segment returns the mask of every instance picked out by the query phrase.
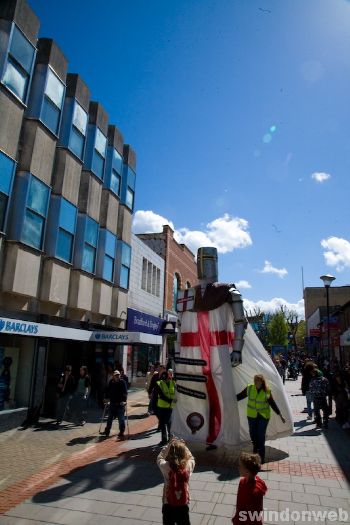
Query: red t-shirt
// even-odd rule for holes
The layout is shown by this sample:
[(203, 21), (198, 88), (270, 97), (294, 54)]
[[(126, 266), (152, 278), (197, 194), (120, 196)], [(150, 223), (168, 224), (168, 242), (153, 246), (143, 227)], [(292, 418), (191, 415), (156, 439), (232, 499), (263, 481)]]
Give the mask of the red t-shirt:
[[(254, 525), (263, 523), (263, 517), (262, 513), (263, 509), (263, 497), (267, 491), (267, 487), (264, 481), (259, 476), (255, 476), (254, 480), (248, 482), (248, 479), (244, 477), (240, 479), (237, 497), (236, 512), (232, 520), (233, 525), (238, 525), (242, 523), (246, 525)], [(241, 511), (245, 511), (245, 515), (240, 515)]]

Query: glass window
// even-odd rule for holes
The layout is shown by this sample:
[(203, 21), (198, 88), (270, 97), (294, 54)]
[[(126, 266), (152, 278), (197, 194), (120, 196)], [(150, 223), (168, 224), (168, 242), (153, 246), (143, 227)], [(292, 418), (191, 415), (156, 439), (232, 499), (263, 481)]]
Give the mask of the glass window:
[(131, 257), (131, 247), (125, 243), (123, 243), (122, 253), (122, 257), (121, 260), (122, 264), (127, 266), (130, 267)]
[(36, 178), (32, 177), (30, 183), (30, 188), (28, 197), (27, 202), (27, 207), (28, 207), (39, 214), (45, 217), (46, 213), (49, 195), (49, 188), (44, 184)]
[(142, 269), (142, 275), (141, 288), (146, 291), (147, 275), (147, 259), (143, 258)]
[(98, 224), (94, 220), (89, 217), (87, 217), (85, 235), (85, 242), (95, 247), (96, 247), (97, 243), (98, 231)]
[(34, 57), (35, 53), (35, 49), (16, 26), (14, 26), (10, 48), (2, 81), (7, 87), (23, 101), (25, 101)]
[(97, 151), (94, 151), (92, 163), (92, 171), (101, 179), (103, 179), (104, 167), (104, 160)]
[(65, 199), (61, 197), (60, 208), (59, 225), (56, 252), (57, 257), (66, 261), (70, 263), (72, 260), (76, 220), (77, 210), (75, 206)]
[(113, 150), (113, 167), (116, 172), (120, 175), (121, 175), (122, 171), (122, 165), (123, 163), (121, 155), (114, 149)]
[(60, 228), (58, 234), (56, 254), (57, 257), (64, 260), (64, 261), (71, 262), (72, 258), (73, 248), (74, 235)]
[(7, 195), (3, 194), (4, 193), (0, 192), (0, 231), (3, 231), (4, 227), (6, 214), (8, 198)]
[(29, 191), (27, 199), (26, 208), (22, 232), (21, 240), (25, 243), (39, 249), (42, 248), (43, 235), (45, 226), (48, 202), (50, 191), (46, 185), (34, 177), (31, 177)]
[(180, 283), (179, 276), (176, 274), (175, 273), (173, 280), (173, 310), (176, 311), (176, 305), (178, 293), (178, 291), (180, 287)]
[(86, 131), (88, 119), (88, 115), (87, 114), (81, 106), (76, 102), (75, 104), (73, 118), (73, 126), (77, 128), (77, 129), (81, 134), (85, 136), (86, 135)]
[(17, 69), (13, 61), (9, 57), (3, 77), (3, 83), (15, 94), (23, 101), (25, 100), (26, 96), (26, 90), (29, 76), (25, 72), (20, 69)]
[(58, 78), (49, 68), (48, 73), (45, 91), (45, 95), (49, 98), (58, 109), (62, 108), (63, 99), (64, 91), (64, 86), (62, 82)]
[(45, 220), (41, 217), (27, 208), (24, 220), (22, 234), (22, 241), (36, 248), (41, 249), (42, 243)]
[(59, 128), (59, 126), (64, 94), (64, 85), (52, 71), (48, 69), (46, 85), (41, 114), (41, 120), (53, 133), (57, 135)]
[(59, 126), (60, 116), (60, 110), (47, 98), (43, 99), (43, 104), (41, 114), (41, 119), (46, 126), (55, 134), (57, 134)]
[(101, 131), (97, 128), (96, 132), (95, 143), (95, 148), (100, 154), (104, 159), (105, 156), (105, 151), (107, 139), (106, 138)]
[(129, 268), (123, 266), (121, 267), (120, 280), (120, 287), (127, 289), (128, 289), (129, 283)]
[(134, 199), (134, 193), (128, 186), (126, 196), (126, 204), (131, 210), (133, 209)]
[(75, 232), (76, 217), (77, 211), (76, 207), (68, 201), (62, 197), (61, 201), (60, 212), (59, 226), (67, 231), (71, 233)]
[(115, 255), (116, 241), (116, 237), (112, 233), (107, 230), (106, 229), (106, 234), (105, 253), (107, 254), (114, 259)]
[(14, 168), (15, 162), (7, 156), (0, 152), (0, 191), (8, 195), (9, 195), (11, 187)]
[(14, 29), (11, 43), (10, 52), (17, 62), (22, 66), (24, 70), (28, 73), (30, 72), (33, 61), (34, 53), (35, 51), (33, 47), (20, 30), (14, 25)]
[(71, 130), (69, 141), (69, 147), (72, 152), (79, 158), (82, 160), (83, 156), (85, 140), (85, 137), (73, 126)]
[(104, 259), (103, 270), (103, 277), (104, 279), (112, 282), (113, 281), (114, 263), (114, 258), (110, 257), (109, 255), (105, 255)]
[(90, 273), (94, 273), (96, 249), (93, 247), (86, 244), (85, 245), (83, 251), (82, 269)]
[(98, 237), (98, 223), (89, 217), (86, 217), (83, 252), (82, 261), (82, 269), (90, 273), (94, 273), (95, 269), (96, 254), (96, 250)]
[(120, 188), (121, 178), (119, 174), (113, 169), (112, 168), (111, 181), (110, 188), (115, 194), (119, 196), (120, 194)]

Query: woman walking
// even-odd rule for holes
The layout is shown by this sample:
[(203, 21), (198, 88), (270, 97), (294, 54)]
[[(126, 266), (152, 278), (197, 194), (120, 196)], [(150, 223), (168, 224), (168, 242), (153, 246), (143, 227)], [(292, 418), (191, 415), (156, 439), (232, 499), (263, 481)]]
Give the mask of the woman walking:
[(82, 365), (80, 368), (80, 375), (78, 380), (77, 387), (74, 398), (74, 403), (80, 425), (85, 425), (86, 420), (87, 408), (87, 404), (90, 391), (91, 387), (91, 382), (87, 367)]
[(259, 453), (262, 463), (265, 463), (265, 439), (267, 426), (269, 422), (272, 408), (277, 415), (279, 415), (284, 424), (285, 420), (275, 402), (273, 398), (264, 376), (261, 374), (254, 375), (254, 383), (249, 385), (241, 392), (237, 396), (237, 401), (248, 398), (247, 409), (247, 414), (250, 437), (253, 444), (253, 453)]

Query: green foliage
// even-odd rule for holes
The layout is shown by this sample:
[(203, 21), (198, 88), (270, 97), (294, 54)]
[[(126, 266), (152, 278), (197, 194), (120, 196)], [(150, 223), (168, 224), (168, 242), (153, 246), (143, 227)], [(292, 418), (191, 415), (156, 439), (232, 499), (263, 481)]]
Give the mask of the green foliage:
[(275, 313), (270, 316), (267, 328), (268, 332), (268, 341), (270, 345), (288, 345), (288, 324), (286, 320), (284, 312), (282, 310)]
[(304, 347), (305, 340), (306, 334), (306, 324), (305, 320), (301, 320), (300, 322), (299, 320), (298, 326), (296, 332), (296, 339), (297, 347)]

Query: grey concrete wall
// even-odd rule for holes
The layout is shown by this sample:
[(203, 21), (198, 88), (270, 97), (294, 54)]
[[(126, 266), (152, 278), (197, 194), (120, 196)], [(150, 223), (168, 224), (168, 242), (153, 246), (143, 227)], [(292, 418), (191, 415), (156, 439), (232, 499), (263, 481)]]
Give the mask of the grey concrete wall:
[(102, 228), (106, 228), (112, 232), (112, 233), (117, 234), (118, 220), (119, 204), (119, 200), (110, 191), (106, 189), (102, 189), (101, 203), (100, 214), (100, 224)]
[(132, 218), (132, 214), (129, 209), (122, 205), (120, 205), (119, 208), (118, 223), (118, 227), (117, 232), (118, 238), (131, 245), (131, 230)]
[(67, 84), (66, 93), (66, 97), (76, 98), (77, 100), (86, 112), (90, 111), (89, 110), (90, 96), (90, 91), (88, 87), (78, 74), (68, 73), (66, 79), (66, 86)]
[(89, 123), (97, 125), (103, 133), (107, 136), (108, 132), (108, 115), (101, 104), (97, 102), (91, 100), (89, 107)]
[(1, 0), (0, 5), (0, 17), (11, 21), (15, 21), (17, 25), (23, 32), (35, 47), (40, 24), (39, 19), (28, 4), (26, 0)]
[(111, 316), (112, 296), (112, 287), (113, 286), (99, 280), (95, 279), (93, 289), (92, 312), (107, 316)]
[(41, 255), (36, 254), (16, 243), (7, 243), (6, 255), (4, 271), (2, 281), (3, 290), (7, 292), (11, 292), (16, 294), (35, 297), (37, 297), (41, 260)]
[(78, 204), (79, 202), (79, 210), (84, 213), (86, 213), (92, 218), (98, 222), (99, 221), (102, 190), (102, 186), (101, 182), (94, 177), (90, 172), (83, 171), (81, 177)]
[(9, 95), (0, 89), (0, 149), (13, 158), (16, 159), (17, 155), (18, 143), (20, 135), (24, 110), (20, 105), (15, 102)]
[(124, 140), (122, 135), (119, 129), (114, 125), (109, 125), (108, 128), (108, 145), (112, 146), (118, 151), (121, 156), (123, 156), (123, 152)]
[(77, 270), (72, 270), (71, 273), (68, 304), (72, 308), (81, 310), (90, 311), (91, 309), (92, 302), (93, 284), (94, 279)]
[(56, 303), (64, 305), (68, 303), (68, 297), (70, 274), (70, 268), (53, 259), (46, 259), (43, 264), (40, 292), (40, 299), (44, 301)]
[(19, 169), (22, 171), (28, 171), (48, 185), (51, 185), (53, 167), (54, 163), (56, 146), (56, 141), (49, 132), (46, 131), (38, 121), (32, 120), (24, 119), (20, 141)]
[(136, 170), (136, 152), (134, 151), (130, 145), (124, 145), (123, 152), (123, 156), (125, 164), (126, 162), (135, 172)]
[(65, 83), (67, 72), (68, 62), (66, 58), (56, 43), (52, 39), (44, 38), (39, 38), (37, 45), (38, 52), (37, 50), (36, 64), (50, 64), (55, 72), (60, 78)]
[(56, 149), (56, 156), (53, 171), (52, 183), (53, 193), (62, 194), (65, 198), (75, 205), (78, 205), (79, 191), (82, 167), (80, 162), (71, 154), (66, 149)]

